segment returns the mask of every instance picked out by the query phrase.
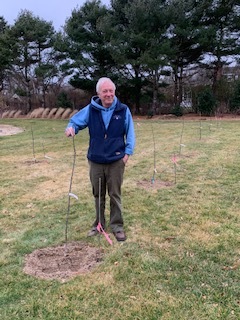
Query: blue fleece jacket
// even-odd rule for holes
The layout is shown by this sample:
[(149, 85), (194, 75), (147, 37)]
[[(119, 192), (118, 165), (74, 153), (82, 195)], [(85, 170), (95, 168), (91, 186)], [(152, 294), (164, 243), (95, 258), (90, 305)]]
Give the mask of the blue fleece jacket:
[[(113, 113), (119, 100), (115, 97), (112, 105), (108, 108), (103, 107), (100, 100), (97, 96), (93, 96), (91, 100), (91, 104), (88, 105), (75, 114), (70, 120), (68, 124), (67, 128), (73, 127), (76, 135), (79, 131), (88, 127), (89, 121), (89, 117), (90, 105), (92, 104), (93, 106), (101, 111), (102, 118), (106, 129), (108, 128)], [(135, 143), (135, 139), (134, 124), (131, 113), (128, 107), (127, 107), (125, 115), (125, 120), (124, 124), (125, 128), (125, 154), (132, 155), (134, 151)]]

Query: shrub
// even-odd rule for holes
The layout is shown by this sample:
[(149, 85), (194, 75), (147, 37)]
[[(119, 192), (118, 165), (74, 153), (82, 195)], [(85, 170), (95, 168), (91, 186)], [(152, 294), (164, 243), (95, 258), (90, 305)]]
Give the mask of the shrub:
[(230, 111), (234, 112), (238, 112), (240, 109), (240, 81), (237, 81), (235, 84), (233, 91), (233, 94), (231, 99), (230, 100)]
[(183, 110), (181, 106), (179, 105), (175, 105), (171, 112), (173, 114), (178, 117), (184, 116), (183, 115)]
[(60, 92), (57, 98), (57, 102), (56, 103), (58, 107), (66, 108), (70, 108), (72, 107), (72, 103), (71, 100), (70, 100), (65, 92)]
[(215, 113), (216, 105), (216, 100), (211, 89), (209, 87), (205, 87), (198, 95), (197, 99), (197, 103), (198, 113), (199, 111), (202, 115), (207, 116), (213, 115)]

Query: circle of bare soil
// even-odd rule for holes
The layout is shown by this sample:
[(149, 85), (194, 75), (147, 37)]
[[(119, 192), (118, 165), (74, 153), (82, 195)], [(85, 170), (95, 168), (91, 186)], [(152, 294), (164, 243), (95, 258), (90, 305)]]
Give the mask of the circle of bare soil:
[(54, 279), (62, 281), (68, 280), (78, 275), (83, 274), (89, 272), (102, 261), (103, 257), (103, 251), (100, 249), (81, 242), (72, 242), (70, 243), (53, 247), (49, 247), (35, 250), (30, 254), (25, 257), (25, 263), (23, 271), (27, 274), (33, 276), (37, 278), (50, 280)]
[(25, 131), (21, 128), (10, 125), (6, 125), (0, 124), (0, 136), (4, 136), (17, 134), (22, 132)]
[(173, 182), (157, 180), (152, 181), (150, 180), (142, 180), (137, 182), (137, 186), (141, 188), (149, 190), (150, 189), (160, 189), (173, 186), (174, 184)]

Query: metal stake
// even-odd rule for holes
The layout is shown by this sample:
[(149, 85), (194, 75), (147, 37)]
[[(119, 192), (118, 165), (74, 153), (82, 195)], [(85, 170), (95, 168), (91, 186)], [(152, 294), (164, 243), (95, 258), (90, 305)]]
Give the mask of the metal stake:
[[(99, 218), (98, 216), (99, 220), (100, 221), (98, 221), (101, 227), (101, 178), (99, 178), (99, 193), (98, 206), (99, 214), (98, 212)], [(100, 231), (98, 236), (99, 238), (99, 247), (100, 245)]]
[(32, 144), (33, 158), (36, 163), (35, 150), (34, 135), (33, 132), (32, 123), (31, 126), (31, 130), (32, 140)]
[(73, 160), (72, 171), (70, 181), (68, 197), (68, 205), (66, 217), (65, 234), (65, 245), (67, 245), (68, 239), (68, 224), (70, 209), (70, 197), (72, 196), (71, 192), (72, 186), (73, 176), (75, 167), (76, 157), (76, 150), (75, 146), (74, 137), (72, 137), (73, 145)]
[(154, 150), (153, 155), (154, 159), (153, 160), (154, 164), (153, 162), (154, 166), (153, 175), (151, 181), (152, 185), (155, 181), (155, 175), (157, 171), (156, 168), (156, 151), (155, 142), (155, 138), (154, 134), (153, 125), (151, 124), (152, 133), (153, 143), (153, 148), (154, 148), (153, 152)]

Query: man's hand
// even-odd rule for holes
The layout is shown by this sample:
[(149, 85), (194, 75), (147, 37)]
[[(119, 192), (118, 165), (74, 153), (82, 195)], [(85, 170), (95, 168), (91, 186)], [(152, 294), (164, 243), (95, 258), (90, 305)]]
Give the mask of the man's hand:
[(128, 160), (129, 156), (128, 154), (125, 154), (123, 158), (124, 165), (125, 164), (126, 164)]
[(65, 134), (67, 137), (74, 136), (75, 136), (75, 131), (73, 127), (70, 127), (65, 130)]

